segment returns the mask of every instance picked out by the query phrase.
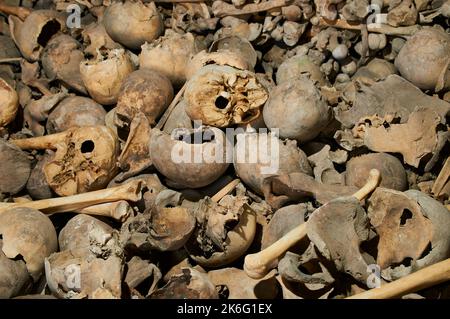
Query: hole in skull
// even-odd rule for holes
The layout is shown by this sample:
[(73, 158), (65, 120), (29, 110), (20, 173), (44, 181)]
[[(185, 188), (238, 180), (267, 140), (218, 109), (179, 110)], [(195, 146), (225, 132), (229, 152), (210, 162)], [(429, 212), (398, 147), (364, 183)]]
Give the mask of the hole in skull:
[(230, 101), (222, 96), (218, 96), (215, 101), (215, 106), (220, 109), (225, 109), (227, 106), (229, 102)]
[(95, 146), (94, 142), (90, 140), (86, 140), (88, 141), (84, 141), (81, 145), (81, 153), (89, 153), (93, 151)]
[(407, 220), (411, 219), (413, 216), (412, 212), (410, 210), (406, 209), (404, 209), (400, 219), (400, 226), (404, 226), (406, 224)]
[(407, 257), (405, 258), (399, 263), (394, 263), (389, 266), (392, 268), (392, 269), (402, 265), (406, 267), (410, 267), (413, 260), (411, 257)]
[(60, 23), (55, 20), (49, 20), (43, 27), (39, 35), (37, 40), (38, 44), (44, 47), (45, 47), (48, 42), (52, 37), (54, 35), (59, 31), (61, 27)]
[(218, 293), (220, 299), (228, 299), (230, 293), (228, 287), (225, 285), (218, 285), (217, 287), (216, 285), (216, 290)]
[(17, 261), (24, 261), (26, 263), (23, 256), (20, 254), (19, 254), (14, 258), (12, 258), (12, 260)]
[(432, 250), (432, 245), (430, 241), (427, 246), (419, 258), (420, 259), (422, 259), (428, 255)]

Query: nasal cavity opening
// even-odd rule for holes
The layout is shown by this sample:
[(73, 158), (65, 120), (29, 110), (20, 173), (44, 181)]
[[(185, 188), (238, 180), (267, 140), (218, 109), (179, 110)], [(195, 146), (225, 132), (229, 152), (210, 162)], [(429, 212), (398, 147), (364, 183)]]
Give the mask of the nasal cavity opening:
[(218, 96), (215, 101), (215, 106), (220, 109), (225, 109), (227, 106), (229, 102), (229, 100), (222, 96)]
[(81, 153), (90, 153), (94, 150), (95, 146), (94, 142), (90, 140), (86, 140), (88, 141), (84, 141), (81, 145)]
[(404, 209), (400, 219), (400, 226), (404, 226), (406, 224), (407, 220), (411, 219), (413, 216), (412, 212), (410, 210), (406, 209)]
[(52, 37), (54, 35), (61, 29), (61, 27), (60, 23), (55, 20), (50, 20), (43, 26), (37, 40), (38, 44), (44, 47), (45, 47), (48, 42)]

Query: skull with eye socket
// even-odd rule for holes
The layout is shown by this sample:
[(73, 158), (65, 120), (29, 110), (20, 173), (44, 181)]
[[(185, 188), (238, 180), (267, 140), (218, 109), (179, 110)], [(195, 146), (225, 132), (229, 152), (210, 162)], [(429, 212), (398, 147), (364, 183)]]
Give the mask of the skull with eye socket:
[(58, 195), (67, 196), (100, 189), (106, 186), (116, 172), (116, 162), (119, 148), (117, 138), (111, 130), (104, 126), (94, 126), (81, 128), (65, 131), (65, 139), (55, 144), (56, 152), (54, 157), (49, 163), (44, 166), (44, 171), (46, 179), (49, 185)]
[(260, 116), (262, 107), (268, 98), (268, 94), (265, 88), (257, 79), (255, 74), (249, 71), (240, 70), (229, 66), (207, 65), (199, 70), (187, 83), (184, 97), (187, 103), (186, 108), (186, 112), (191, 119), (202, 121), (203, 124), (218, 127), (227, 127), (234, 124), (243, 124), (251, 122)]

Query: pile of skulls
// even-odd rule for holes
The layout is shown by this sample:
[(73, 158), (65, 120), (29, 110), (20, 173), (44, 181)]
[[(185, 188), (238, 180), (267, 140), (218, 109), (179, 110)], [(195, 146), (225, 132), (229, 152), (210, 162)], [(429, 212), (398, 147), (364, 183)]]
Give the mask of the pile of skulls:
[[(8, 0), (0, 2), (0, 298), (299, 298), (344, 298), (370, 291), (374, 284), (390, 285), (402, 278), (414, 286), (387, 297), (420, 298), (445, 298), (450, 296), (448, 281), (450, 250), (450, 155), (450, 116), (450, 0), (228, 0), (222, 1)], [(434, 273), (433, 279), (418, 286), (414, 272)]]

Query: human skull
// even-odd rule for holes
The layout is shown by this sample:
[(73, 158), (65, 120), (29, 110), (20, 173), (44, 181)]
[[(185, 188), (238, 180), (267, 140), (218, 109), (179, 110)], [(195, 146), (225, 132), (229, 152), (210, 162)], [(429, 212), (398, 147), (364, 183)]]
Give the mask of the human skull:
[(106, 186), (116, 172), (116, 163), (119, 147), (117, 138), (113, 132), (105, 126), (94, 126), (68, 130), (64, 140), (56, 144), (56, 152), (54, 157), (49, 163), (44, 166), (44, 171), (48, 184), (55, 192), (61, 196), (67, 196), (99, 189)]

